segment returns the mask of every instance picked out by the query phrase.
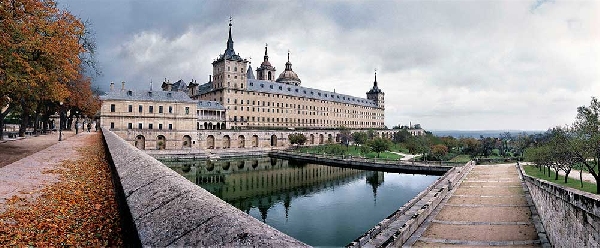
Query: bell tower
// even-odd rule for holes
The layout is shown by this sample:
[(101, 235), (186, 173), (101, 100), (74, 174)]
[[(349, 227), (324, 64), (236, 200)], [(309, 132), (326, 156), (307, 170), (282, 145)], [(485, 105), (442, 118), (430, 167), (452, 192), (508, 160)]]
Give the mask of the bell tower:
[(213, 61), (213, 72), (212, 89), (219, 89), (228, 88), (235, 89), (245, 89), (246, 85), (247, 69), (248, 61), (235, 52), (234, 47), (234, 43), (232, 37), (232, 20), (230, 17), (229, 24), (229, 32), (226, 49), (224, 53), (220, 55), (217, 59)]
[(271, 64), (268, 60), (269, 56), (268, 55), (268, 44), (265, 44), (265, 50), (264, 59), (260, 66), (256, 69), (257, 73), (257, 80), (275, 81), (275, 75), (276, 69)]
[(384, 92), (380, 89), (378, 87), (378, 83), (376, 78), (377, 74), (375, 70), (375, 81), (374, 79), (373, 87), (366, 93), (367, 95), (367, 99), (372, 100), (373, 100), (378, 107), (384, 109)]

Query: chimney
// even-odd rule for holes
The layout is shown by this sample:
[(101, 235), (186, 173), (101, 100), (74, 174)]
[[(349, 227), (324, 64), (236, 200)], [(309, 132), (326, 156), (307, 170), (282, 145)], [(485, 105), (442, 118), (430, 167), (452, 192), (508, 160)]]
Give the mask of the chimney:
[(114, 91), (114, 82), (111, 82), (110, 85), (110, 90), (111, 92)]
[(212, 82), (212, 75), (209, 75), (209, 82)]
[(124, 91), (125, 89), (125, 83), (123, 80), (122, 85), (121, 91)]

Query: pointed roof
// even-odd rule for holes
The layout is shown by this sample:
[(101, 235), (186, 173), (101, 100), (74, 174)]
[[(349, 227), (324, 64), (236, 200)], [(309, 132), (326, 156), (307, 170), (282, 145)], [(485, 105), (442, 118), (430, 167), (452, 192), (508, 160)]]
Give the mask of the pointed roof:
[(382, 93), (381, 89), (378, 88), (378, 85), (376, 77), (377, 75), (375, 70), (375, 78), (373, 87), (367, 92), (367, 94), (371, 94)]
[(259, 68), (256, 69), (259, 70), (272, 70), (274, 71), (275, 69), (268, 60), (269, 56), (268, 55), (268, 48), (267, 50), (268, 44), (265, 44), (265, 52), (264, 59)]
[(247, 79), (256, 79), (253, 73), (253, 71), (251, 66), (249, 63), (247, 71)]
[(230, 17), (229, 24), (229, 31), (228, 38), (225, 51), (219, 57), (215, 62), (221, 61), (224, 60), (231, 60), (242, 61), (243, 59), (237, 54), (236, 53), (234, 49), (234, 42), (233, 42), (231, 30), (232, 30), (232, 20)]

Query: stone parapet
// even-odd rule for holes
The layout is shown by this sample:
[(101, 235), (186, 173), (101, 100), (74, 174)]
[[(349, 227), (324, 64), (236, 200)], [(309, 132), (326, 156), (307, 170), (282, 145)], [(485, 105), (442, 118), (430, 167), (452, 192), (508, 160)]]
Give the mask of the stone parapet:
[(600, 195), (597, 195), (566, 187), (544, 180), (525, 175), (521, 166), (520, 168), (524, 179), (542, 222), (548, 239), (551, 244), (556, 247), (600, 247)]
[(225, 247), (235, 246), (264, 247), (303, 247), (307, 245), (267, 225), (230, 205), (184, 178), (147, 154), (131, 145), (104, 127), (103, 132), (108, 152), (114, 165), (116, 175), (121, 184), (124, 196), (142, 246), (196, 246), (201, 247), (212, 246)]
[(468, 162), (465, 166), (461, 167), (452, 168), (403, 206), (354, 241), (347, 245), (347, 247), (399, 247), (406, 243), (411, 236), (444, 199), (449, 195), (452, 190), (472, 169), (475, 164), (474, 162)]

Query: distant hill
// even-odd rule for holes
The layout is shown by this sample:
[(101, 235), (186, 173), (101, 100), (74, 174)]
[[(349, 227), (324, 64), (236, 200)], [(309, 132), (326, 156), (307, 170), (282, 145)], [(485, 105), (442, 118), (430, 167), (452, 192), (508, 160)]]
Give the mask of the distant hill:
[(480, 130), (476, 131), (456, 130), (432, 130), (431, 132), (435, 135), (440, 137), (451, 136), (457, 138), (463, 137), (468, 138), (480, 138), (480, 136), (487, 137), (491, 137), (495, 138), (500, 137), (500, 135), (506, 132), (510, 132), (512, 136), (516, 136), (519, 134), (524, 132), (530, 135), (538, 133), (542, 133), (545, 131), (533, 131), (511, 130)]

